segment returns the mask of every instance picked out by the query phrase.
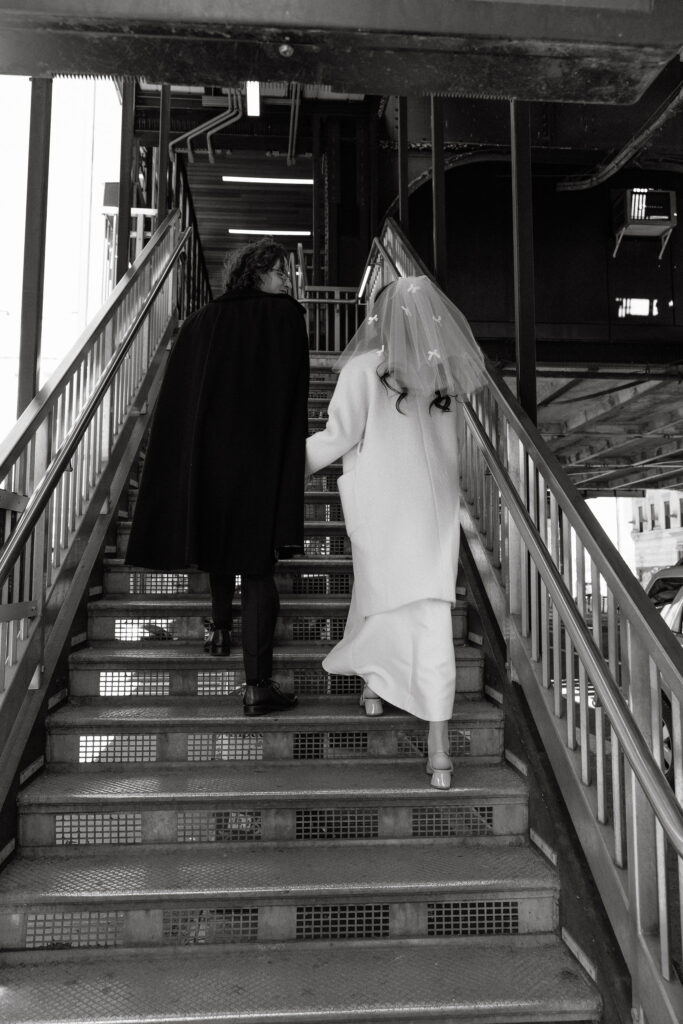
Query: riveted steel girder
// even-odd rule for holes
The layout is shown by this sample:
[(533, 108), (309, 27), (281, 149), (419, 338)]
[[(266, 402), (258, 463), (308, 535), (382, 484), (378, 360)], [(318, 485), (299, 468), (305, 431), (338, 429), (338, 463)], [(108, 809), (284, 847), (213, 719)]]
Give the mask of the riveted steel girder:
[(465, 0), (456, 4), (440, 0), (406, 0), (400, 4), (351, 0), (295, 0), (285, 5), (263, 0), (194, 0), (112, 0), (105, 5), (91, 0), (0, 0), (0, 72), (12, 74), (85, 74), (146, 77), (151, 80), (204, 85), (233, 85), (247, 78), (328, 84), (345, 91), (414, 95), (433, 93), (579, 102), (633, 103), (666, 63), (676, 54), (683, 36), (683, 6), (676, 0), (571, 0), (511, 4), (505, 0)]

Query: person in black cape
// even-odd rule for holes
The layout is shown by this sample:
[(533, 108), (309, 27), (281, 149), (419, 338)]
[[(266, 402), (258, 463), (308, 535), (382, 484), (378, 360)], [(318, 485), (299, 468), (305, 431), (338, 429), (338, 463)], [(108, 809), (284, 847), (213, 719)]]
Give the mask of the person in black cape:
[(280, 604), (273, 571), (278, 554), (294, 554), (303, 551), (304, 482), (309, 366), (308, 342), (303, 309), (288, 293), (287, 254), (282, 246), (265, 238), (229, 254), (226, 263), (226, 292), (186, 319), (171, 352), (153, 420), (126, 558), (128, 564), (167, 570), (196, 567), (209, 573), (212, 598), (213, 631), (207, 648), (215, 655), (229, 655), (236, 573), (241, 575), (242, 641), (246, 681), (244, 708), (248, 716), (294, 707), (297, 697), (284, 692), (271, 680), (274, 634)]

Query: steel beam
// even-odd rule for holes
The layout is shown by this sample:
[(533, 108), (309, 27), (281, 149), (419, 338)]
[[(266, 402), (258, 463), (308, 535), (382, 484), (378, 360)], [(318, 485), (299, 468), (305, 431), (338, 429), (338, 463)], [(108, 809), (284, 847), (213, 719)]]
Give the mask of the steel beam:
[(46, 228), (48, 188), (52, 90), (52, 79), (35, 78), (32, 82), (30, 118), (22, 296), (17, 408), (17, 417), (21, 414), (38, 390), (42, 324)]
[(398, 220), (405, 234), (410, 238), (409, 206), (408, 149), (407, 114), (407, 97), (402, 96), (398, 98)]
[(158, 181), (156, 201), (157, 211), (157, 223), (161, 223), (168, 211), (168, 189), (170, 124), (171, 110), (171, 89), (169, 84), (163, 84), (161, 88), (160, 105), (160, 116), (158, 146), (159, 153), (158, 158)]
[(513, 100), (510, 105), (511, 129), (513, 233), (515, 321), (517, 395), (522, 406), (535, 424), (537, 417), (536, 384), (536, 334), (532, 188), (529, 104)]
[(131, 209), (133, 205), (133, 154), (135, 99), (135, 82), (126, 80), (123, 84), (122, 93), (122, 109), (118, 212), (116, 278), (117, 283), (124, 275), (128, 268), (129, 243), (131, 227)]
[(447, 254), (445, 178), (443, 135), (443, 98), (432, 95), (431, 100), (432, 179), (433, 256), (433, 268), (436, 279), (442, 286), (446, 284), (448, 259)]

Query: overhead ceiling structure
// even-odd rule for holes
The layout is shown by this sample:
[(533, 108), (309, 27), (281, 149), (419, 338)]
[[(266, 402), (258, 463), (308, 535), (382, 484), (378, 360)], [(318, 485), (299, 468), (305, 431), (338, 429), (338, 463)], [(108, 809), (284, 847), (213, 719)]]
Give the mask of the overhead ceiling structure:
[(72, 0), (0, 0), (0, 69), (7, 74), (84, 74), (141, 77), (185, 84), (231, 86), (250, 79), (330, 85), (343, 92), (414, 95), (434, 93), (573, 102), (633, 103), (675, 54), (683, 37), (683, 10), (679, 0), (425, 0), (369, 3), (365, 0), (298, 0), (285, 4), (266, 0), (192, 0)]
[[(183, 152), (201, 240), (215, 294), (222, 289), (222, 256), (234, 241), (229, 228), (311, 230), (310, 187), (223, 182), (223, 176), (310, 178), (314, 113), (376, 109), (382, 97), (409, 96), (414, 100), (436, 94), (451, 98), (444, 136), (450, 162), (510, 158), (508, 99), (532, 100), (531, 134), (535, 160), (564, 163), (569, 169), (566, 188), (588, 188), (620, 163), (679, 172), (683, 167), (683, 136), (677, 115), (683, 107), (683, 68), (678, 57), (683, 41), (683, 1), (675, 0), (404, 0), (400, 3), (362, 0), (220, 0), (0, 0), (0, 73), (23, 75), (101, 75), (138, 80), (135, 133), (143, 146), (158, 144), (160, 82), (172, 85), (171, 139)], [(585, 495), (641, 493), (645, 487), (683, 487), (683, 382), (677, 336), (660, 328), (659, 365), (639, 353), (628, 366), (572, 361), (565, 339), (539, 341), (538, 417), (540, 430)], [(188, 142), (181, 139), (228, 107), (231, 93), (248, 80), (262, 82), (263, 112), (257, 120), (241, 116), (214, 133), (198, 131)], [(408, 133), (413, 156), (422, 149), (429, 164), (429, 134), (418, 128)], [(502, 373), (511, 374), (510, 360), (500, 359)], [(394, 145), (389, 118), (385, 145)], [(427, 169), (411, 183), (416, 189), (428, 174)]]

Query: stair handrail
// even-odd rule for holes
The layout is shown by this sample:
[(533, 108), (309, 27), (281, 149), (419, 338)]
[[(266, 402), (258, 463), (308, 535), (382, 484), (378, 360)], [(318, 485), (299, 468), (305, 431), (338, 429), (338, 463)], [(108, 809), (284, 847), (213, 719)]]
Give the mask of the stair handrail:
[(115, 288), (45, 383), (24, 410), (0, 444), (0, 482), (6, 479), (9, 470), (24, 449), (30, 437), (49, 413), (53, 400), (73, 373), (75, 368), (82, 360), (90, 339), (99, 333), (111, 318), (112, 314), (121, 303), (122, 298), (129, 289), (132, 281), (151, 265), (159, 245), (164, 237), (176, 227), (179, 221), (179, 215), (177, 210), (170, 212), (156, 230), (135, 263), (128, 269)]
[(192, 228), (188, 227), (182, 234), (171, 254), (165, 268), (157, 279), (145, 302), (104, 368), (97, 383), (33, 492), (17, 525), (6, 544), (0, 549), (0, 589), (4, 586), (20, 551), (40, 517), (52, 495), (59, 479), (69, 464), (77, 447), (94, 417), (119, 368), (128, 354), (131, 345), (170, 274), (175, 268), (177, 258), (184, 249), (192, 233)]
[[(510, 664), (523, 688), (632, 977), (634, 1010), (646, 1019), (671, 1024), (683, 1018), (683, 990), (672, 969), (669, 924), (671, 893), (666, 866), (667, 841), (678, 858), (680, 880), (683, 872), (683, 651), (555, 456), (498, 373), (488, 367), (485, 385), (464, 403), (463, 494), (460, 522), (470, 542), (476, 543), (477, 563), (507, 636)], [(379, 237), (400, 275), (433, 275), (394, 220), (387, 218)], [(662, 714), (664, 697), (671, 707), (671, 764), (676, 796), (665, 777)], [(369, 293), (384, 281), (382, 261), (369, 259)], [(624, 783), (624, 757), (633, 774), (634, 784)], [(607, 614), (600, 612), (603, 589), (607, 592)], [(591, 589), (591, 608), (586, 597), (587, 584)], [(596, 695), (591, 709), (590, 684)]]

